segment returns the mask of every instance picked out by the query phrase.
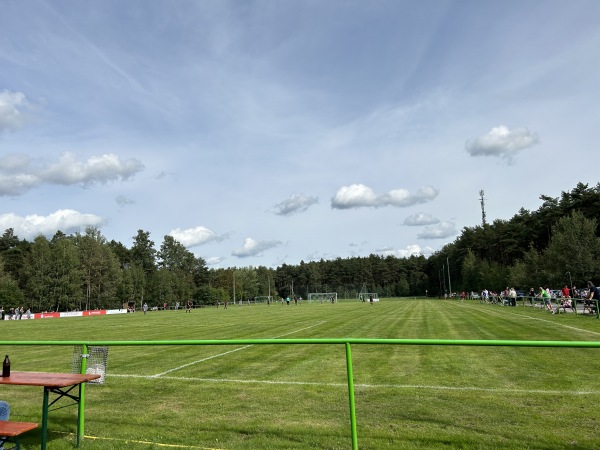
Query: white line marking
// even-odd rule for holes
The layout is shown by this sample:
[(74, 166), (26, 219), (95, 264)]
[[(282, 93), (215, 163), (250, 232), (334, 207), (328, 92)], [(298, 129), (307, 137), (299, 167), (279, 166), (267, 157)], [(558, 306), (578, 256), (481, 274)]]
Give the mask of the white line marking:
[[(158, 374), (152, 375), (149, 377), (156, 378), (161, 377), (167, 374), (199, 363), (207, 361), (212, 359), (230, 354), (238, 351), (246, 349), (253, 346), (253, 344), (241, 347), (222, 353), (208, 357), (195, 361), (173, 368)], [(324, 324), (327, 321), (323, 321), (313, 325), (274, 337), (271, 339), (275, 339), (290, 335), (308, 329)]]
[(579, 328), (549, 320), (545, 319), (521, 314), (517, 314), (511, 311), (509, 311), (503, 314), (503, 313), (493, 311), (489, 311), (481, 310), (482, 312), (499, 317), (505, 317), (508, 313), (514, 317), (521, 318), (527, 320), (536, 320), (544, 322), (574, 330), (580, 332), (584, 332), (596, 335), (600, 335), (600, 332), (593, 331)]
[(241, 347), (222, 353), (208, 357), (195, 361), (182, 365), (154, 375), (148, 376), (151, 378), (156, 378), (161, 377), (166, 374), (188, 367), (206, 361), (229, 354), (251, 347), (253, 345), (246, 345), (248, 346)]
[[(531, 389), (508, 389), (490, 388), (470, 386), (446, 386), (424, 385), (398, 384), (359, 384), (354, 384), (354, 388), (377, 389), (423, 389), (436, 390), (459, 391), (476, 391), (498, 393), (530, 394), (569, 395), (600, 395), (600, 391), (596, 390), (584, 391), (553, 390)], [(189, 382), (222, 383), (249, 384), (282, 385), (317, 386), (347, 388), (347, 383), (330, 383), (303, 381), (286, 381), (264, 380), (240, 379), (219, 379), (205, 378), (183, 377), (171, 377), (162, 377), (168, 380)], [(157, 377), (154, 376), (123, 374), (107, 374), (106, 377), (152, 379)]]

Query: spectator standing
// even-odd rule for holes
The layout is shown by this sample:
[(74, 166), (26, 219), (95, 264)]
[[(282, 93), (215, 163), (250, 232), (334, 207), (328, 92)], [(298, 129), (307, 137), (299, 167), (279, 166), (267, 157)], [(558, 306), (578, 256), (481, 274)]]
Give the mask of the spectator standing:
[(597, 307), (597, 303), (600, 299), (600, 290), (591, 282), (593, 281), (588, 281), (587, 284), (589, 290), (589, 294), (587, 298), (590, 301), (592, 301), (592, 305), (595, 309)]
[(509, 291), (509, 306), (517, 307), (516, 306), (516, 301), (517, 295), (516, 291), (512, 286)]
[(548, 288), (544, 289), (545, 288), (540, 287), (540, 296), (543, 300), (544, 305), (545, 307), (548, 311), (552, 311), (551, 300), (551, 296)]
[(531, 287), (528, 295), (529, 297), (530, 303), (533, 307), (535, 295), (535, 291), (533, 287)]
[(147, 313), (148, 307), (147, 303), (144, 303), (143, 306), (143, 312), (145, 316)]

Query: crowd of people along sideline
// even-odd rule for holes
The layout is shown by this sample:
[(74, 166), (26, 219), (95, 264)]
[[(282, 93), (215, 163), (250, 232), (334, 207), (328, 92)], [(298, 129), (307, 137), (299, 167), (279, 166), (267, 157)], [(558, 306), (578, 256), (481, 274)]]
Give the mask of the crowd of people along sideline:
[(32, 318), (32, 314), (29, 308), (25, 311), (23, 307), (11, 308), (6, 312), (2, 306), (0, 306), (0, 320), (20, 320), (23, 318), (28, 318), (28, 319)]
[[(597, 302), (600, 301), (600, 289), (594, 285), (592, 281), (587, 281), (587, 288), (579, 289), (574, 285), (571, 289), (565, 284), (561, 290), (555, 291), (550, 290), (548, 286), (544, 287), (540, 287), (536, 290), (532, 286), (526, 296), (523, 292), (518, 292), (512, 287), (499, 292), (484, 290), (479, 294), (472, 292), (469, 295), (464, 292), (461, 293), (461, 301), (466, 298), (473, 299), (479, 299), (479, 303), (491, 303), (512, 306), (516, 306), (516, 302), (517, 298), (524, 298), (529, 299), (530, 305), (534, 305), (535, 300), (540, 300), (544, 308), (554, 314), (558, 313), (561, 309), (565, 312), (569, 309), (574, 312), (573, 299), (580, 299), (584, 300), (584, 311), (592, 312), (596, 312)], [(556, 299), (558, 303), (556, 307), (552, 307), (552, 299)]]

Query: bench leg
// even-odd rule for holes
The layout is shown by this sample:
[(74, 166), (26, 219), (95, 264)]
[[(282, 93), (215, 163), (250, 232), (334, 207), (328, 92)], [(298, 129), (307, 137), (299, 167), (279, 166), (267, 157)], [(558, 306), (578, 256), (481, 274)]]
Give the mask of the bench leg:
[[(17, 436), (12, 437), (12, 441), (11, 442), (11, 437), (3, 436), (1, 437), (0, 438), (0, 449), (5, 450), (15, 450), (13, 449), (19, 450), (21, 449), (20, 442)], [(6, 444), (11, 444), (11, 443), (15, 445), (11, 447), (6, 447)]]

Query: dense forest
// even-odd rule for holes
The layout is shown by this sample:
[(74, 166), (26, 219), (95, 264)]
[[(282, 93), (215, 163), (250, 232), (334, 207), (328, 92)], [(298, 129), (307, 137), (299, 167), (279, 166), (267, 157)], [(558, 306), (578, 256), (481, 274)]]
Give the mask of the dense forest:
[(66, 235), (58, 230), (50, 240), (40, 234), (31, 242), (17, 237), (12, 229), (6, 229), (0, 240), (0, 304), (4, 309), (22, 306), (36, 312), (120, 308), (126, 303), (155, 305), (184, 303), (191, 298), (196, 305), (267, 296), (299, 296), (306, 298), (310, 292), (337, 292), (340, 298), (356, 298), (359, 292), (375, 292), (381, 297), (410, 296), (442, 296), (448, 292), (500, 290), (508, 286), (526, 290), (530, 287), (572, 285), (581, 286), (589, 279), (600, 282), (600, 239), (597, 218), (600, 213), (600, 183), (592, 188), (580, 183), (570, 192), (562, 192), (559, 198), (539, 196), (543, 203), (536, 211), (521, 210), (510, 219), (464, 228), (456, 240), (430, 256), (413, 256), (406, 258), (374, 255), (342, 259), (313, 261), (273, 268), (261, 267), (239, 267), (209, 269), (203, 259), (197, 257), (172, 237), (165, 235), (158, 250), (147, 231), (138, 230), (130, 249), (115, 240), (109, 241), (94, 227), (87, 228), (84, 233)]

